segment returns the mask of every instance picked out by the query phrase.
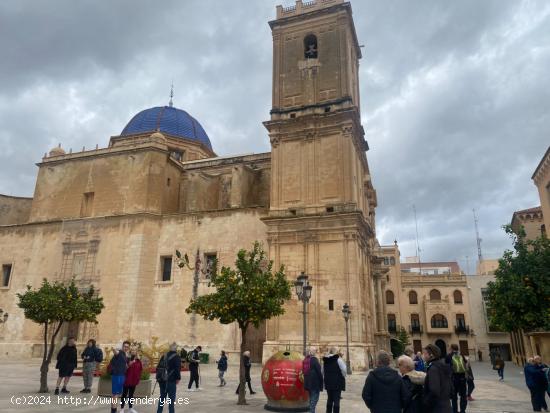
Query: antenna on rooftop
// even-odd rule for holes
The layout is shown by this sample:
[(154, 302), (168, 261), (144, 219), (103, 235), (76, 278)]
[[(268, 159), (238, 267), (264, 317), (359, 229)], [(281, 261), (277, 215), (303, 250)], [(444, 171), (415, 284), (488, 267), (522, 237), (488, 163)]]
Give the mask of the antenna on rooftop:
[(413, 204), (412, 208), (413, 208), (415, 222), (416, 240), (416, 252), (418, 259), (418, 260), (420, 267), (420, 275), (422, 275), (422, 271), (421, 256), (420, 254), (421, 250), (419, 243), (418, 228), (417, 218), (416, 209), (415, 205)]
[(170, 98), (169, 103), (169, 107), (173, 107), (173, 102), (174, 90), (174, 86), (172, 81), (171, 85)]
[(481, 264), (482, 259), (482, 255), (481, 244), (482, 240), (479, 235), (478, 224), (478, 220), (475, 209), (473, 209), (474, 222), (476, 235), (476, 239), (478, 252), (478, 259)]

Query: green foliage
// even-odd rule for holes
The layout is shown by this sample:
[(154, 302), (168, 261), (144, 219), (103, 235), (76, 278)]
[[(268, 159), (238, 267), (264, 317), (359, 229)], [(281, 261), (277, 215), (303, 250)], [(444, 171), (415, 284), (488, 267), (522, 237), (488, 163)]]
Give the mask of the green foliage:
[(25, 292), (16, 294), (19, 300), (18, 306), (24, 310), (24, 314), (26, 318), (40, 324), (48, 324), (54, 322), (89, 321), (97, 323), (96, 317), (104, 307), (102, 298), (97, 296), (92, 285), (87, 291), (82, 292), (78, 290), (73, 279), (68, 285), (57, 281), (51, 283), (46, 279), (44, 279), (39, 289), (33, 290), (29, 284)]
[(217, 263), (215, 263), (211, 271), (211, 277), (209, 285), (215, 288), (215, 292), (192, 299), (186, 313), (194, 312), (209, 320), (218, 320), (223, 324), (237, 322), (242, 330), (252, 324), (257, 328), (261, 322), (284, 313), (284, 302), (291, 297), (291, 285), (286, 279), (283, 266), (276, 272), (272, 272), (273, 262), (266, 259), (266, 255), (259, 242), (255, 242), (251, 251), (242, 249), (238, 252), (234, 270), (229, 267), (222, 267), (218, 274)]
[(398, 357), (404, 354), (404, 351), (407, 346), (410, 345), (409, 335), (403, 327), (400, 327), (397, 333), (395, 341), (393, 342), (392, 349), (393, 357)]
[[(92, 285), (85, 291), (80, 291), (72, 279), (68, 284), (56, 281), (51, 284), (47, 279), (43, 279), (41, 286), (35, 290), (29, 285), (24, 293), (17, 293), (18, 305), (24, 312), (26, 318), (44, 326), (43, 339), (43, 356), (40, 371), (40, 388), (39, 392), (44, 393), (48, 392), (47, 374), (53, 354), (56, 337), (64, 323), (74, 321), (78, 322), (85, 321), (97, 323), (96, 317), (104, 307), (102, 298), (97, 295)], [(50, 341), (48, 345), (48, 334), (50, 334)]]
[(487, 296), (487, 305), (490, 324), (495, 327), (509, 332), (521, 329), (527, 331), (550, 330), (550, 240), (544, 236), (533, 240), (526, 240), (523, 229), (517, 236), (508, 225), (504, 229), (512, 238), (514, 242), (514, 251), (507, 250), (499, 261), (499, 266), (495, 273), (495, 281), (488, 283)]
[(146, 369), (143, 369), (141, 373), (140, 380), (149, 380), (151, 375), (150, 370)]

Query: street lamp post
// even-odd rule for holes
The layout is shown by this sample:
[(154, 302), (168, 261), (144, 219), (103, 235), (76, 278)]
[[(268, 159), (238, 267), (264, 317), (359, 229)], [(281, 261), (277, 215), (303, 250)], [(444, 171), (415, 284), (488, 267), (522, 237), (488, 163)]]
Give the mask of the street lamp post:
[(347, 374), (350, 375), (352, 374), (351, 366), (350, 362), (349, 345), (349, 333), (348, 324), (351, 312), (348, 304), (346, 302), (342, 308), (342, 312), (345, 320), (346, 332), (346, 364)]
[(312, 286), (309, 284), (308, 277), (303, 271), (294, 283), (296, 291), (298, 298), (303, 304), (303, 353), (305, 357), (306, 355), (307, 331), (307, 304), (311, 297)]

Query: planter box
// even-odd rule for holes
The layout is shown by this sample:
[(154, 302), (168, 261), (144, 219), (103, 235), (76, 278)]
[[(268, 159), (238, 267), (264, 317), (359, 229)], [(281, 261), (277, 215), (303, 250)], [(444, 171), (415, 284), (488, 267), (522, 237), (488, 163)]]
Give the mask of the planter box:
[[(140, 398), (152, 396), (151, 395), (153, 381), (150, 379), (147, 380), (141, 380), (136, 389), (134, 395), (135, 398)], [(110, 397), (112, 396), (111, 389), (112, 389), (111, 382), (111, 378), (104, 378), (100, 377), (98, 385), (98, 396)]]

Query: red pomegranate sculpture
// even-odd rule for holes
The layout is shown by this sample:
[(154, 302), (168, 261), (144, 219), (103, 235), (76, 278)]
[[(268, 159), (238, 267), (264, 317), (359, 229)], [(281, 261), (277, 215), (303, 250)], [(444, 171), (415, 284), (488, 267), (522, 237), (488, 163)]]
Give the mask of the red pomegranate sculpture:
[(305, 391), (303, 386), (304, 382), (302, 367), (303, 356), (298, 352), (286, 351), (280, 351), (275, 354), (266, 362), (262, 371), (261, 381), (263, 390), (268, 400), (264, 408), (269, 411), (288, 412), (298, 412), (309, 411), (309, 396), (307, 391)]

